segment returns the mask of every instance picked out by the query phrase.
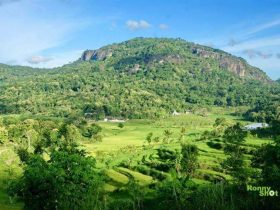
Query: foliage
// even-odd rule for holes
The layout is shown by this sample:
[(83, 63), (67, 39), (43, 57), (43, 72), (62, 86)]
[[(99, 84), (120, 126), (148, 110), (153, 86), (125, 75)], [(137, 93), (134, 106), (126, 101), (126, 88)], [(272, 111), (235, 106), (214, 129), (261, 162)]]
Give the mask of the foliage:
[(162, 210), (173, 209), (179, 210), (186, 209), (190, 206), (189, 200), (193, 191), (195, 191), (197, 187), (192, 181), (187, 181), (180, 179), (175, 175), (174, 175), (160, 183), (157, 188), (157, 194), (156, 205), (154, 205), (154, 208)]
[(246, 112), (244, 115), (247, 119), (254, 121), (271, 123), (275, 120), (279, 120), (280, 118), (280, 90), (276, 89), (275, 92), (275, 97), (274, 97), (267, 101), (261, 101), (256, 104), (256, 106)]
[(146, 137), (146, 139), (145, 139), (149, 145), (152, 141), (153, 134), (151, 131)]
[(82, 129), (82, 134), (84, 137), (91, 138), (93, 137), (102, 131), (102, 129), (99, 125), (95, 124), (94, 124), (87, 126), (83, 128)]
[(279, 135), (275, 137), (274, 143), (264, 145), (256, 151), (253, 158), (252, 163), (253, 166), (262, 169), (261, 174), (261, 183), (266, 185), (271, 186), (276, 189), (280, 190), (280, 137)]
[[(246, 164), (251, 158), (250, 154), (255, 150), (252, 167), (258, 167), (260, 172), (253, 177), (255, 182), (279, 188), (279, 137), (280, 133), (279, 112), (280, 85), (273, 82), (270, 83), (265, 75), (259, 70), (248, 65), (245, 61), (218, 50), (201, 46), (178, 39), (148, 39), (138, 38), (123, 43), (107, 46), (101, 49), (112, 54), (105, 59), (97, 59), (87, 62), (80, 60), (56, 69), (33, 69), (27, 67), (0, 65), (0, 113), (4, 115), (0, 119), (0, 142), (6, 146), (10, 143), (16, 146), (16, 152), (23, 166), (23, 175), (11, 188), (11, 193), (20, 196), (28, 209), (98, 209), (192, 209), (269, 209), (273, 203), (260, 198), (260, 201), (239, 186), (248, 182), (249, 171)], [(215, 106), (230, 107), (245, 106), (250, 110), (243, 115), (250, 120), (267, 122), (271, 125), (266, 131), (269, 138), (273, 136), (276, 142), (258, 148), (260, 143), (245, 144), (246, 134), (239, 123), (232, 126), (217, 112), (216, 121), (209, 109)], [(137, 118), (158, 118), (164, 120), (174, 110), (184, 114), (188, 109), (189, 122), (179, 120), (180, 116), (176, 116), (170, 125), (160, 123), (148, 131), (148, 125), (143, 129), (132, 131), (130, 136), (125, 134), (131, 127), (120, 123), (115, 126), (102, 128), (95, 121), (102, 120), (106, 117)], [(198, 49), (215, 55), (239, 61), (246, 68), (244, 78), (229, 71), (226, 66), (221, 65), (215, 56), (198, 56)], [(107, 180), (105, 187), (99, 174), (103, 167), (119, 170), (130, 182), (120, 184), (113, 180)], [(96, 164), (95, 159), (89, 156), (76, 145), (81, 142), (95, 149), (90, 153), (103, 160)], [(136, 141), (126, 148), (135, 138), (158, 143), (150, 147), (141, 147), (142, 142)], [(102, 141), (103, 133), (114, 137), (110, 143), (90, 145)], [(217, 164), (226, 157), (218, 150), (223, 148), (227, 159), (222, 163), (223, 169)], [(105, 150), (112, 145), (124, 148), (117, 151)], [(206, 185), (197, 186), (194, 182), (204, 182), (206, 177), (210, 177)], [(217, 181), (228, 180), (229, 185), (215, 185)], [(199, 120), (193, 122), (192, 117), (199, 115)], [(124, 135), (116, 141), (118, 133), (124, 133)], [(111, 192), (103, 190), (107, 186), (111, 186)], [(201, 139), (195, 138), (204, 132)], [(161, 128), (163, 135), (157, 136)], [(232, 183), (229, 174), (235, 179)], [(243, 197), (249, 204), (242, 202)], [(0, 151), (5, 153), (10, 148)], [(147, 179), (140, 183), (142, 177)], [(197, 171), (202, 173), (200, 178)], [(120, 165), (127, 167), (120, 169)], [(97, 147), (102, 149), (95, 151)]]
[(246, 167), (243, 152), (241, 148), (241, 144), (245, 141), (245, 138), (247, 134), (242, 128), (240, 123), (236, 123), (236, 124), (226, 129), (223, 137), (225, 142), (224, 153), (230, 156), (222, 163), (222, 165), (232, 176), (238, 184), (243, 184), (247, 182), (248, 178), (248, 171)]
[(125, 127), (124, 126), (124, 124), (122, 123), (118, 123), (118, 127), (121, 128)]
[[(230, 106), (253, 105), (257, 102), (269, 101), (279, 93), (279, 85), (272, 83), (265, 83), (268, 79), (263, 72), (250, 66), (244, 61), (240, 60), (246, 68), (246, 77), (242, 78), (223, 67), (215, 57), (204, 57), (197, 54), (195, 49), (204, 50), (211, 53), (228, 57), (233, 60), (240, 59), (218, 50), (201, 46), (178, 39), (150, 39), (138, 38), (129, 41), (104, 47), (104, 52), (112, 52), (112, 56), (102, 60), (95, 60), (87, 62), (81, 60), (55, 69), (35, 69), (27, 67), (0, 65), (0, 93), (1, 97), (0, 108), (0, 114), (16, 114), (39, 115), (70, 118), (74, 116), (85, 117), (95, 120), (103, 120), (105, 116), (110, 116), (130, 118), (156, 118), (170, 114), (174, 109), (180, 112), (184, 112), (197, 104), (205, 106)], [(206, 110), (201, 110), (201, 115), (206, 116)], [(134, 69), (139, 65), (139, 70)]]
[(196, 169), (197, 169), (198, 165), (197, 156), (198, 158), (198, 149), (196, 145), (187, 144), (183, 144), (182, 146), (181, 153), (182, 156), (181, 161), (182, 174), (189, 177), (193, 176)]
[(94, 208), (99, 198), (100, 187), (102, 182), (99, 175), (95, 171), (95, 160), (91, 157), (87, 157), (84, 151), (72, 146), (64, 146), (57, 149), (58, 150), (53, 150), (50, 155), (50, 160), (46, 161), (42, 156), (36, 154), (32, 155), (25, 161), (24, 172), (17, 185), (15, 185), (12, 192), (17, 194), (23, 199), (26, 209), (85, 209)]

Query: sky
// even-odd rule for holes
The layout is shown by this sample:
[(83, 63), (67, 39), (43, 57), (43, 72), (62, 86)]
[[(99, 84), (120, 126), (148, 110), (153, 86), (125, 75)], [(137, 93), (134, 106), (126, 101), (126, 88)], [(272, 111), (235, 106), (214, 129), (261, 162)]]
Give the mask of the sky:
[(77, 60), (85, 49), (97, 49), (105, 45), (119, 42), (138, 37), (163, 37), (182, 38), (189, 41), (220, 49), (244, 58), (251, 64), (262, 69), (273, 79), (280, 79), (280, 0), (0, 0), (0, 63), (15, 65), (23, 65), (35, 67), (45, 67), (50, 68), (63, 65)]

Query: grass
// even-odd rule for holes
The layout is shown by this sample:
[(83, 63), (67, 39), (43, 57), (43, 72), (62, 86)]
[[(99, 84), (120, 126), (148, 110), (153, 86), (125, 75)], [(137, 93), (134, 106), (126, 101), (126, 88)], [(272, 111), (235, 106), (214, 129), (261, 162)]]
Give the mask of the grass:
[[(152, 131), (153, 137), (158, 137), (162, 140), (164, 136), (163, 134), (165, 130), (171, 130), (173, 142), (164, 146), (174, 149), (180, 149), (180, 143), (177, 141), (182, 127), (186, 128), (186, 132), (183, 142), (190, 143), (197, 145), (199, 149), (199, 156), (198, 158), (200, 167), (196, 177), (192, 180), (201, 185), (209, 183), (204, 177), (223, 177), (230, 180), (230, 176), (221, 172), (220, 163), (225, 157), (222, 148), (221, 150), (210, 148), (207, 144), (207, 140), (201, 141), (196, 140), (204, 130), (212, 130), (212, 125), (217, 117), (225, 117), (230, 124), (239, 121), (243, 123), (248, 123), (241, 118), (232, 115), (232, 109), (213, 108), (206, 118), (198, 115), (192, 114), (171, 117), (155, 120), (130, 120), (124, 123), (124, 128), (118, 128), (118, 123), (102, 122), (97, 122), (102, 128), (102, 134), (103, 138), (102, 142), (94, 143), (89, 141), (85, 142), (81, 142), (83, 146), (89, 154), (95, 156), (97, 160), (97, 166), (102, 169), (107, 168), (104, 171), (107, 178), (107, 181), (104, 187), (105, 191), (112, 192), (121, 187), (125, 186), (129, 181), (129, 179), (133, 179), (143, 186), (150, 185), (156, 180), (152, 177), (131, 169), (138, 165), (144, 155), (156, 154), (156, 149), (160, 147), (162, 143), (153, 143), (149, 146), (145, 140), (147, 135)], [(5, 190), (9, 181), (19, 176), (21, 172), (16, 155), (13, 151), (12, 145), (5, 147), (0, 145), (0, 209), (6, 210), (13, 209), (22, 209), (22, 203), (18, 202), (11, 203), (10, 199)], [(270, 139), (261, 139), (255, 136), (249, 135), (243, 146), (250, 149), (254, 149), (262, 145), (271, 141)], [(132, 167), (126, 168), (120, 164), (129, 162)], [(8, 161), (12, 159), (11, 163)]]
[(125, 184), (127, 184), (129, 182), (129, 178), (121, 173), (118, 172), (112, 169), (109, 169), (105, 171), (105, 174), (114, 181), (118, 183)]
[(7, 210), (17, 210), (22, 209), (23, 205), (22, 203), (15, 201), (8, 196), (6, 192), (7, 187), (10, 181), (11, 181), (16, 178), (21, 174), (21, 170), (18, 166), (19, 161), (15, 153), (13, 152), (12, 147), (2, 147), (4, 146), (0, 147), (0, 209)]
[(127, 174), (129, 176), (130, 176), (141, 185), (144, 186), (151, 184), (153, 182), (153, 178), (150, 176), (145, 175), (141, 173), (134, 171), (131, 170), (126, 168), (120, 167), (118, 167), (117, 170), (122, 173)]

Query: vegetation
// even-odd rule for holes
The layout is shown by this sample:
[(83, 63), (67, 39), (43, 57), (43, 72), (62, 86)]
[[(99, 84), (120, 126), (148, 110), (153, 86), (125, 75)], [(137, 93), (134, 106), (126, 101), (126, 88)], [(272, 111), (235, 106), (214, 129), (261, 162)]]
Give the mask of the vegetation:
[[(167, 115), (175, 110), (181, 112), (194, 109), (199, 105), (205, 107), (213, 105), (218, 106), (246, 106), (269, 101), (276, 95), (279, 95), (279, 86), (269, 81), (268, 77), (261, 71), (248, 65), (245, 61), (218, 50), (201, 46), (178, 39), (146, 39), (138, 38), (122, 43), (108, 46), (99, 50), (100, 54), (108, 55), (107, 57), (85, 62), (80, 60), (62, 67), (53, 69), (34, 69), (26, 67), (0, 65), (0, 76), (0, 114), (18, 114), (72, 118), (77, 116), (90, 118), (96, 120), (103, 120), (105, 116), (143, 119), (148, 118), (156, 118)], [(245, 76), (242, 77), (224, 67), (221, 63), (229, 60), (235, 65), (236, 60), (241, 62), (244, 67)], [(203, 51), (206, 55), (201, 57), (197, 50)], [(215, 57), (224, 57), (225, 60), (219, 60)]]
[(229, 127), (225, 130), (224, 137), (225, 143), (224, 152), (230, 156), (222, 163), (223, 167), (227, 170), (238, 183), (239, 184), (245, 184), (247, 183), (248, 175), (245, 168), (244, 153), (241, 148), (242, 143), (246, 142), (245, 141), (246, 133), (242, 128), (239, 122), (231, 127)]
[(15, 193), (23, 199), (26, 209), (94, 209), (96, 206), (99, 198), (101, 185), (101, 179), (94, 170), (95, 168), (95, 160), (91, 157), (86, 157), (84, 151), (78, 149), (73, 145), (63, 145), (56, 150), (52, 150), (50, 154), (50, 159), (47, 161), (41, 156), (37, 154), (30, 154), (27, 160), (24, 160), (24, 171), (23, 175), (14, 185), (14, 189), (11, 189), (12, 193)]
[[(279, 104), (280, 88), (279, 84), (272, 82), (259, 70), (250, 66), (243, 60), (232, 56), (224, 52), (176, 39), (144, 39), (138, 38), (119, 44), (110, 45), (99, 50), (99, 57), (88, 61), (78, 61), (60, 68), (39, 70), (26, 67), (0, 65), (0, 92), (0, 209), (98, 209), (102, 210), (175, 209), (237, 210), (242, 209), (278, 209), (280, 204), (276, 195), (280, 190), (280, 138), (280, 114)], [(243, 76), (227, 70), (214, 55), (218, 55), (223, 58), (241, 62), (246, 71)], [(248, 186), (261, 186), (270, 187), (275, 196), (260, 196), (259, 192), (248, 190)], [(266, 122), (270, 126), (254, 130), (245, 130), (243, 126), (253, 121)], [(202, 57), (197, 52), (202, 50), (209, 57)]]

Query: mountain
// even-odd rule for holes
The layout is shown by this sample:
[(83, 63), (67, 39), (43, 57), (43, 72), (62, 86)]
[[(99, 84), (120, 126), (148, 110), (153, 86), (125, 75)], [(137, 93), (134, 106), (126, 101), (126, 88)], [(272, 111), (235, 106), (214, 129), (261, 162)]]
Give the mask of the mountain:
[(118, 44), (115, 44), (106, 46), (97, 50), (86, 50), (81, 57), (80, 60), (87, 61), (102, 61), (111, 62), (115, 69), (124, 69), (130, 72), (134, 72), (140, 70), (142, 66), (145, 68), (150, 65), (156, 63), (162, 64), (167, 63), (173, 63), (179, 66), (190, 64), (194, 66), (198, 63), (202, 63), (201, 67), (201, 71), (208, 71), (214, 68), (217, 68), (222, 70), (226, 70), (235, 74), (242, 78), (253, 79), (267, 82), (271, 80), (264, 72), (257, 68), (251, 66), (242, 58), (231, 55), (223, 51), (185, 41), (181, 39), (166, 39), (144, 38), (138, 38)]
[(279, 88), (266, 74), (259, 69), (251, 66), (243, 59), (233, 56), (225, 52), (215, 49), (177, 39), (136, 38), (117, 44), (108, 45), (97, 50), (86, 50), (79, 60), (61, 67), (52, 69), (35, 69), (27, 67), (0, 65), (0, 113), (7, 114), (26, 114), (62, 117), (81, 116), (87, 115), (95, 119), (101, 119), (105, 116), (119, 116), (131, 118), (150, 118), (159, 117), (170, 113), (175, 110), (179, 112), (199, 106), (251, 106), (260, 101), (268, 100), (276, 93), (274, 89)]

